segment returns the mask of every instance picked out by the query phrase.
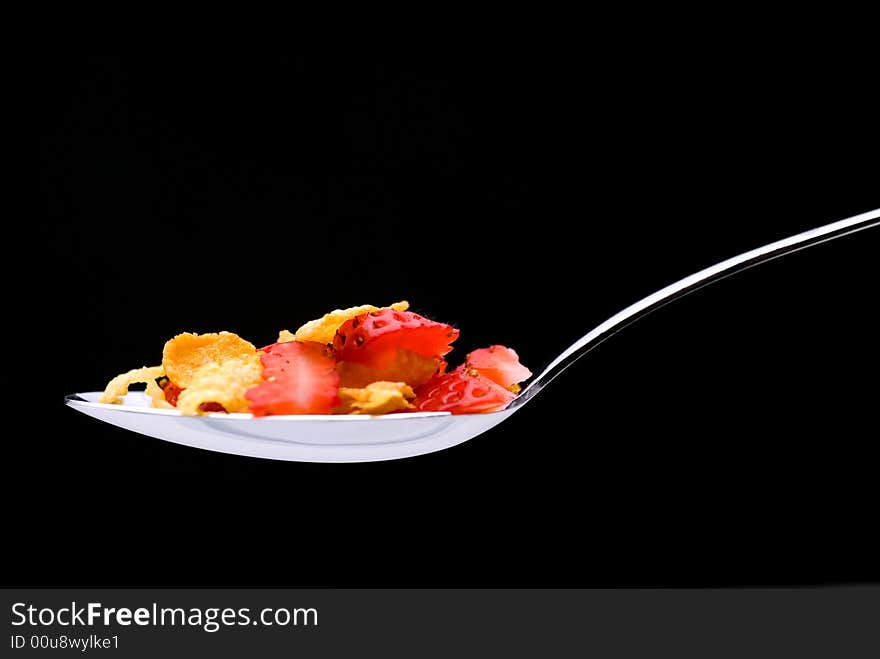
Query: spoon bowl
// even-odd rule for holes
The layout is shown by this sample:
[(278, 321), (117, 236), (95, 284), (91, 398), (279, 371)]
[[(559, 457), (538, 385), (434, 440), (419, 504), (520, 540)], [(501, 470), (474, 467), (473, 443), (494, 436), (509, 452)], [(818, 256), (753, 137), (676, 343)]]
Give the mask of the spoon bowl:
[(76, 410), (105, 422), (152, 437), (189, 446), (239, 455), (284, 460), (318, 462), (367, 462), (410, 457), (449, 448), (483, 433), (506, 419), (531, 399), (564, 370), (622, 328), (667, 304), (707, 285), (759, 264), (799, 250), (880, 224), (880, 208), (777, 241), (726, 260), (682, 279), (625, 308), (586, 334), (564, 351), (503, 410), (491, 413), (456, 415), (445, 413), (397, 413), (380, 416), (343, 415), (283, 415), (255, 418), (249, 414), (211, 413), (199, 416), (184, 416), (175, 410), (151, 408), (149, 398), (141, 392), (128, 393), (121, 404), (99, 404), (100, 391), (68, 395), (64, 401)]
[(510, 416), (516, 407), (485, 414), (452, 415), (446, 412), (397, 413), (381, 416), (349, 415), (282, 415), (257, 418), (241, 413), (211, 413), (199, 416), (185, 416), (174, 410), (152, 408), (150, 398), (141, 392), (131, 392), (123, 398), (122, 404), (97, 403), (101, 391), (68, 395), (65, 403), (84, 414), (119, 427), (156, 438), (188, 446), (239, 455), (282, 460), (314, 462), (366, 462), (411, 457), (452, 447), (488, 430)]

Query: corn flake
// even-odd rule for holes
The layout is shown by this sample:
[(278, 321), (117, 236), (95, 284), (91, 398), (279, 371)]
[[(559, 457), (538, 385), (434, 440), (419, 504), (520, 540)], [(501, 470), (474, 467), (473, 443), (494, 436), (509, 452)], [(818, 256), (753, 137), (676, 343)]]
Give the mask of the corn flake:
[(117, 404), (121, 403), (121, 397), (127, 394), (130, 385), (136, 383), (146, 383), (148, 387), (148, 395), (152, 395), (149, 390), (151, 384), (158, 389), (155, 379), (164, 375), (164, 370), (162, 366), (136, 368), (113, 378), (107, 385), (98, 402), (103, 403), (110, 403)]
[(200, 369), (211, 364), (220, 365), (229, 360), (235, 359), (244, 360), (256, 356), (256, 347), (249, 342), (230, 332), (202, 334), (182, 333), (165, 343), (163, 354), (163, 365), (166, 375), (178, 386), (183, 389), (190, 387), (196, 378)]
[(370, 384), (363, 388), (351, 388), (343, 387), (339, 389), (340, 404), (333, 412), (343, 414), (367, 414), (380, 415), (400, 410), (414, 408), (408, 401), (414, 398), (415, 394), (410, 386), (402, 382), (377, 381)]
[(219, 363), (213, 362), (207, 363), (195, 370), (189, 384), (179, 395), (176, 408), (186, 415), (200, 414), (200, 405), (207, 403), (218, 403), (228, 412), (246, 412), (250, 403), (244, 396), (246, 391), (262, 381), (262, 366), (258, 352), (253, 354), (240, 357), (234, 357)]

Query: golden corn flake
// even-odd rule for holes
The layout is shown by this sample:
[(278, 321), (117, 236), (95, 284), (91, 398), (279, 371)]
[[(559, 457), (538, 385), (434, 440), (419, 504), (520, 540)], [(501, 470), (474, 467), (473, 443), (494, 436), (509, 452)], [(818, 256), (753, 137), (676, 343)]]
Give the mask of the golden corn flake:
[(164, 370), (162, 366), (156, 366), (152, 367), (144, 367), (128, 371), (113, 378), (107, 385), (98, 402), (103, 403), (111, 403), (116, 404), (121, 403), (121, 397), (127, 394), (129, 386), (134, 383), (146, 383), (149, 389), (151, 383), (158, 388), (154, 380), (164, 375)]
[(186, 415), (200, 414), (199, 406), (206, 403), (218, 403), (228, 412), (246, 412), (250, 403), (244, 396), (247, 390), (261, 382), (262, 366), (258, 352), (248, 355), (230, 358), (220, 362), (205, 363), (194, 371), (188, 385), (179, 395), (176, 408)]
[[(372, 305), (363, 305), (342, 310), (338, 309), (326, 314), (322, 318), (310, 321), (301, 326), (295, 334), (283, 329), (279, 334), (278, 342), (288, 342), (293, 340), (302, 341), (314, 341), (325, 344), (332, 343), (336, 332), (341, 325), (348, 320), (362, 314), (381, 309)], [(410, 304), (406, 301), (400, 301), (389, 306), (396, 311), (406, 311)]]
[(402, 382), (377, 381), (370, 384), (363, 388), (349, 388), (343, 387), (339, 389), (340, 404), (333, 412), (343, 414), (366, 414), (379, 415), (414, 407), (408, 401), (416, 396), (410, 386)]
[(436, 358), (424, 356), (409, 350), (398, 349), (395, 359), (388, 367), (378, 370), (372, 367), (353, 362), (341, 362), (337, 365), (341, 386), (354, 388), (365, 387), (372, 382), (379, 381), (405, 382), (411, 386), (418, 386), (428, 381), (437, 371), (439, 363)]
[[(285, 329), (279, 332), (279, 336), (277, 342), (282, 343), (294, 341), (296, 340), (295, 334)], [(315, 320), (311, 322), (316, 322)]]
[(185, 333), (177, 335), (166, 343), (163, 352), (163, 365), (165, 373), (173, 383), (183, 389), (191, 387), (200, 369), (213, 364), (220, 365), (229, 360), (236, 359), (240, 360), (253, 359), (256, 355), (256, 349), (254, 345), (231, 332), (199, 334)]

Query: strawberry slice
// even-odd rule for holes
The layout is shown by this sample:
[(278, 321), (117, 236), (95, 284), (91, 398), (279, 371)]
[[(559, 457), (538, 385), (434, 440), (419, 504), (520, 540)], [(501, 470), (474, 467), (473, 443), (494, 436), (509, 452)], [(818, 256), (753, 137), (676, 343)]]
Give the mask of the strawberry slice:
[(413, 404), (418, 411), (446, 411), (455, 414), (486, 413), (501, 410), (515, 398), (514, 394), (481, 374), (476, 369), (460, 368), (449, 373), (433, 379), (418, 390)]
[(458, 336), (458, 330), (446, 324), (433, 321), (411, 312), (403, 312), (388, 308), (362, 314), (348, 320), (340, 326), (334, 338), (334, 347), (340, 360), (339, 370), (344, 387), (364, 387), (375, 381), (399, 381), (416, 388), (425, 383), (435, 375), (445, 372), (446, 363), (442, 356), (452, 349), (450, 345)]
[(414, 388), (424, 384), (436, 375), (443, 374), (446, 370), (446, 361), (441, 357), (426, 357), (407, 350), (398, 350), (395, 359), (387, 367), (379, 369), (354, 362), (341, 362), (337, 365), (340, 378), (340, 386), (351, 388), (363, 388), (374, 382), (403, 382)]
[(398, 358), (398, 351), (407, 351), (429, 358), (441, 357), (451, 351), (451, 343), (459, 336), (459, 331), (449, 325), (430, 320), (412, 312), (387, 308), (359, 315), (342, 323), (334, 338), (334, 348), (340, 361), (356, 363), (382, 371), (389, 368)]
[(480, 374), (488, 378), (503, 387), (508, 388), (521, 382), (532, 376), (531, 371), (520, 363), (518, 355), (514, 350), (501, 345), (494, 345), (487, 348), (478, 349), (468, 354), (466, 361), (466, 367), (478, 370)]
[(249, 389), (244, 396), (251, 402), (250, 409), (255, 416), (286, 414), (330, 414), (339, 401), (338, 396), (339, 378), (333, 353), (326, 345), (314, 342), (297, 342), (275, 343), (262, 349), (261, 362), (263, 366), (262, 375), (265, 381)]
[(162, 391), (165, 399), (171, 406), (176, 406), (179, 395), (182, 391), (182, 389), (171, 381), (169, 377), (163, 375), (155, 380), (156, 383)]

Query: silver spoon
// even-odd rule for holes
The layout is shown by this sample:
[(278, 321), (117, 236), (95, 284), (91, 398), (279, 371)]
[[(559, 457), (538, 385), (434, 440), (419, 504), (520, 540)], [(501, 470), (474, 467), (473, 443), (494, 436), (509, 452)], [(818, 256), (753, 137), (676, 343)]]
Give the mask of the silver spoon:
[(212, 414), (201, 416), (182, 416), (175, 410), (153, 409), (144, 393), (131, 392), (121, 406), (97, 403), (100, 391), (66, 396), (67, 404), (84, 413), (109, 423), (156, 438), (195, 447), (241, 455), (286, 460), (320, 462), (362, 462), (403, 458), (445, 449), (473, 438), (505, 420), (542, 390), (547, 384), (591, 350), (624, 327), (663, 306), (707, 285), (754, 266), (799, 250), (880, 224), (880, 209), (876, 209), (777, 241), (723, 261), (671, 284), (622, 310), (586, 334), (563, 352), (503, 410), (489, 414), (451, 415), (447, 413), (406, 413), (375, 417), (351, 415), (324, 415), (278, 416), (256, 419), (247, 414)]
[(880, 208), (867, 212), (795, 235), (749, 251), (711, 266), (669, 285), (633, 304), (614, 315), (579, 339), (561, 354), (511, 402), (508, 408), (513, 408), (523, 405), (545, 387), (552, 380), (591, 350), (628, 325), (671, 302), (710, 284), (760, 264), (800, 250), (856, 232), (880, 225)]

